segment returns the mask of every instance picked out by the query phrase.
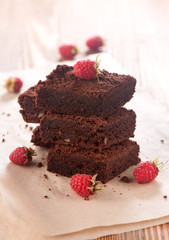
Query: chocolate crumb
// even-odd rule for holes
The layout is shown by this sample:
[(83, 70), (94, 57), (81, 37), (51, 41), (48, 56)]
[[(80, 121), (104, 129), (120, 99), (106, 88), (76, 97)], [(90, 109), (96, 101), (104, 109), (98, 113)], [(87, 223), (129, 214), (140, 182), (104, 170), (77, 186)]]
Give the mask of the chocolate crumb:
[(51, 191), (51, 188), (47, 189), (50, 191)]
[(7, 117), (11, 116), (10, 112), (9, 114), (8, 112)]
[(166, 199), (167, 199), (167, 195), (164, 195), (163, 198)]
[(67, 194), (68, 197), (71, 195)]
[(28, 124), (26, 124), (25, 127), (26, 129), (28, 126)]
[(37, 165), (37, 167), (41, 168), (42, 166), (43, 168), (43, 165), (40, 161)]
[(119, 178), (122, 176), (119, 176), (121, 175), (117, 176)]
[(119, 180), (126, 183), (129, 183), (133, 181), (132, 179), (127, 177), (128, 176), (124, 176)]
[(85, 197), (84, 200), (89, 200), (89, 197)]
[(58, 174), (55, 174), (55, 176), (58, 176)]
[(163, 144), (164, 144), (164, 140), (162, 139), (159, 141)]
[(46, 194), (44, 197), (45, 198), (47, 198), (45, 199), (49, 198)]
[(107, 187), (106, 183), (105, 185), (104, 183), (104, 187)]
[(5, 139), (3, 137), (2, 142), (5, 142)]
[(122, 193), (119, 194), (122, 195)]
[(29, 130), (32, 131), (33, 129), (33, 127), (29, 127)]
[(44, 178), (47, 179), (48, 179), (48, 178), (47, 174), (44, 174)]

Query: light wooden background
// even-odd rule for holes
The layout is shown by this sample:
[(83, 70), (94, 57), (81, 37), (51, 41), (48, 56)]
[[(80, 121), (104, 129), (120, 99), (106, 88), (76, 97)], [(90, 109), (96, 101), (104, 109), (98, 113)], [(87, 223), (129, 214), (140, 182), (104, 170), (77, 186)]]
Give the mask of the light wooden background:
[[(86, 52), (85, 42), (88, 37), (98, 34), (102, 36), (106, 41), (106, 45), (105, 49), (126, 69), (128, 73), (136, 77), (138, 82), (138, 86), (150, 92), (153, 96), (157, 98), (169, 109), (169, 96), (168, 98), (169, 87), (169, 0), (163, 0), (83, 0), (0, 0), (0, 71), (3, 72), (31, 68), (39, 66), (51, 61), (55, 62), (59, 59), (58, 50), (58, 45), (65, 43), (75, 43), (79, 48), (81, 52)], [(99, 240), (112, 239), (117, 240), (121, 239), (128, 240), (144, 239), (148, 240), (163, 239), (169, 239), (169, 223), (164, 225), (122, 234), (99, 238)]]

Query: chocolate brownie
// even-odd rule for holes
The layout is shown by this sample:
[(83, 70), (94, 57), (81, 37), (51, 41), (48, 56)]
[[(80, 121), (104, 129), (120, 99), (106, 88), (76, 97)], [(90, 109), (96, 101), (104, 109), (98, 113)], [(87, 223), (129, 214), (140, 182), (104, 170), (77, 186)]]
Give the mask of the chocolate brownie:
[(136, 80), (132, 77), (128, 75), (121, 75), (114, 73), (110, 73), (104, 70), (99, 73), (96, 79), (88, 80), (76, 77), (73, 72), (73, 67), (65, 65), (59, 65), (47, 76), (45, 81), (41, 81), (36, 85), (30, 88), (18, 97), (18, 101), (21, 107), (20, 111), (25, 121), (28, 122), (40, 123), (40, 125), (34, 129), (31, 141), (36, 145), (49, 148), (48, 155), (47, 170), (69, 177), (77, 173), (93, 174), (98, 174), (98, 179), (105, 183), (121, 173), (129, 167), (136, 164), (140, 161), (138, 157), (139, 151), (139, 147), (135, 141), (127, 140), (134, 135), (136, 116), (134, 112), (121, 107), (131, 99), (135, 90)]
[(82, 173), (94, 175), (94, 174), (98, 174), (98, 179), (104, 183), (108, 182), (110, 180), (118, 175), (124, 171), (129, 167), (136, 164), (140, 161), (138, 157), (139, 147), (136, 142), (128, 140), (118, 145), (114, 146), (107, 150), (101, 148), (97, 148), (93, 149), (90, 145), (86, 145), (86, 148), (76, 147), (72, 147), (64, 145), (57, 145), (49, 150), (48, 155), (48, 168), (47, 166), (48, 171), (54, 172), (62, 175), (70, 177), (77, 173)]
[(41, 86), (37, 88), (37, 104), (38, 108), (55, 113), (60, 114), (74, 115), (89, 116), (93, 115), (106, 117), (117, 111), (118, 108), (122, 106), (131, 99), (135, 90), (136, 80), (132, 77), (128, 75), (120, 75), (116, 73), (110, 73), (105, 70), (101, 71), (98, 75), (96, 79), (88, 80), (76, 77), (73, 72), (73, 67), (65, 65), (58, 65), (54, 71), (49, 75), (47, 76), (47, 80), (43, 82)]
[(43, 112), (41, 108), (38, 108), (36, 102), (37, 94), (36, 92), (38, 88), (42, 85), (42, 82), (40, 80), (39, 83), (36, 85), (30, 88), (26, 91), (24, 93), (20, 94), (18, 98), (18, 102), (20, 105), (22, 109), (20, 111), (24, 120), (25, 121), (29, 123), (37, 123), (39, 122)]
[(40, 129), (42, 138), (44, 143), (49, 145), (60, 144), (70, 144), (76, 146), (83, 146), (87, 144), (93, 144), (97, 146), (108, 147), (115, 144), (125, 141), (129, 138), (134, 136), (135, 125), (136, 121), (136, 116), (134, 111), (125, 109), (126, 108), (120, 108), (115, 114), (111, 116), (106, 120), (104, 118), (95, 116), (87, 117), (69, 115), (57, 114), (48, 114), (42, 117), (40, 123)]

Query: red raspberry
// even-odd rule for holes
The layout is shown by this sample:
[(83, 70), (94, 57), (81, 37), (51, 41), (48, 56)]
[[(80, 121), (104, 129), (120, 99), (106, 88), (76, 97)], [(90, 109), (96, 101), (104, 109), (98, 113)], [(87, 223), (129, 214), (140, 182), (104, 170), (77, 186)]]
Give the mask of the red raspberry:
[(75, 55), (76, 55), (78, 51), (76, 47), (77, 46), (71, 45), (63, 45), (59, 47), (59, 51), (63, 59), (73, 59)]
[(152, 161), (147, 161), (140, 164), (136, 167), (133, 174), (135, 179), (138, 183), (146, 183), (150, 182), (156, 178), (158, 174), (159, 171), (161, 171), (164, 165), (163, 163), (158, 163), (158, 159), (155, 159), (155, 160), (151, 162)]
[(9, 79), (4, 82), (6, 82), (5, 87), (10, 92), (19, 93), (21, 88), (23, 84), (22, 80), (20, 78), (10, 77)]
[(83, 197), (87, 197), (92, 194), (93, 194), (95, 190), (99, 190), (103, 188), (101, 187), (96, 187), (97, 184), (101, 182), (97, 181), (95, 181), (97, 176), (98, 175), (94, 175), (93, 178), (91, 175), (83, 174), (77, 174), (73, 176), (72, 177), (70, 181), (71, 188), (78, 194), (82, 196)]
[(96, 37), (93, 37), (89, 39), (86, 41), (86, 45), (88, 46), (90, 50), (96, 50), (94, 51), (98, 50), (100, 50), (98, 49), (104, 45), (104, 43), (103, 39), (99, 36), (94, 36)]
[(10, 155), (9, 158), (13, 163), (21, 165), (28, 165), (32, 160), (32, 156), (36, 155), (35, 154), (35, 151), (33, 149), (29, 148), (29, 149), (25, 147), (20, 147), (16, 148)]
[(89, 60), (82, 60), (77, 62), (74, 66), (74, 73), (76, 77), (78, 77), (89, 80), (91, 79), (95, 79), (96, 78), (98, 73), (99, 73), (98, 66), (99, 65), (97, 61), (96, 59), (96, 61), (92, 61), (88, 59)]

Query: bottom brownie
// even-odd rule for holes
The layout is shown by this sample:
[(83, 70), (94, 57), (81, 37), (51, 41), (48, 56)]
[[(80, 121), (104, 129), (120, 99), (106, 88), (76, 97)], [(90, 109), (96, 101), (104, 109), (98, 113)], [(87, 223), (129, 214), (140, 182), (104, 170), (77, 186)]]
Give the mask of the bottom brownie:
[(136, 142), (128, 140), (121, 144), (113, 146), (109, 149), (104, 149), (88, 147), (84, 148), (77, 147), (73, 147), (62, 145), (57, 145), (49, 150), (48, 155), (48, 168), (47, 166), (48, 171), (54, 172), (62, 175), (70, 177), (77, 173), (83, 174), (82, 173), (94, 175), (94, 174), (98, 174), (98, 179), (104, 183), (108, 182), (110, 180), (118, 175), (124, 171), (129, 167), (136, 164), (140, 161), (138, 156), (139, 152), (139, 147)]

